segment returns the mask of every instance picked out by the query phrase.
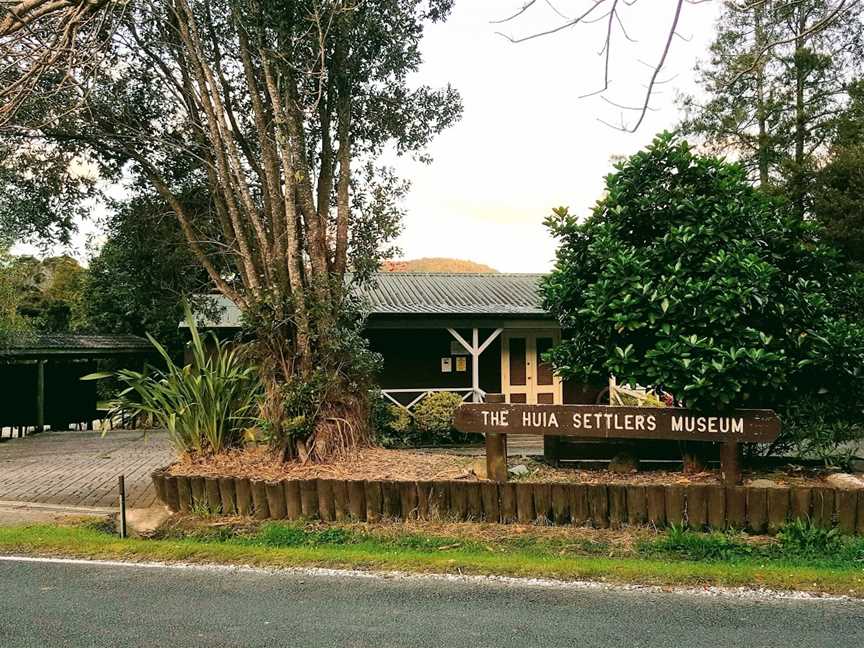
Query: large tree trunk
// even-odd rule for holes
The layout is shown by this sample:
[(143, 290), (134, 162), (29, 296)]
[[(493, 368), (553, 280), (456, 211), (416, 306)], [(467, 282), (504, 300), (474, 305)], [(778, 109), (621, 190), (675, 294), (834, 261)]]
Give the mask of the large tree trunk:
[(764, 6), (760, 3), (754, 8), (755, 53), (759, 58), (756, 63), (756, 113), (758, 133), (757, 148), (757, 155), (760, 187), (764, 190), (769, 184), (770, 146), (767, 125), (767, 115), (765, 101), (765, 58), (761, 53), (766, 44), (766, 38), (764, 20)]
[[(323, 53), (318, 74), (321, 86), (318, 108), (322, 138), (316, 190), (311, 171), (317, 166), (310, 158), (297, 74), (265, 40), (267, 32), (239, 29), (237, 36), (242, 72), (248, 91), (257, 148), (242, 138), (237, 111), (222, 64), (218, 38), (208, 10), (203, 30), (187, 0), (173, 0), (173, 18), (176, 23), (182, 69), (188, 69), (189, 101), (202, 127), (202, 136), (213, 155), (209, 187), (223, 209), (225, 227), (234, 246), (246, 299), (238, 303), (254, 330), (262, 379), (265, 389), (260, 415), (285, 458), (324, 460), (349, 452), (352, 448), (370, 443), (364, 394), (353, 391), (343, 375), (344, 367), (330, 360), (329, 344), (339, 320), (347, 256), (350, 173), (350, 88), (344, 79), (326, 70), (327, 58)], [(338, 134), (338, 214), (332, 242), (328, 224), (335, 161), (329, 133), (335, 105)], [(345, 43), (336, 42), (337, 65), (345, 66)], [(256, 200), (253, 181), (261, 187), (261, 200)], [(210, 277), (225, 284), (215, 267)], [(309, 385), (321, 393), (305, 394)]]
[(791, 184), (792, 201), (796, 214), (802, 219), (805, 214), (805, 146), (807, 139), (807, 126), (805, 96), (805, 87), (807, 72), (801, 56), (807, 43), (807, 22), (805, 10), (799, 10), (795, 43), (795, 96), (794, 107), (795, 113), (794, 154)]

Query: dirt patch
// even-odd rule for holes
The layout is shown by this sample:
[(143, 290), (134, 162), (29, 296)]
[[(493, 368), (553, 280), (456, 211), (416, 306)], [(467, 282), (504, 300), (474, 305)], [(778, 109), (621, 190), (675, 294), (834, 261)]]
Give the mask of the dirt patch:
[[(213, 457), (185, 457), (170, 467), (169, 475), (216, 477), (235, 477), (274, 480), (294, 479), (393, 480), (423, 481), (446, 480), (480, 481), (474, 470), (485, 462), (485, 457), (472, 457), (438, 451), (434, 452), (370, 448), (359, 451), (349, 459), (323, 464), (293, 462), (283, 463), (260, 447), (232, 451)], [(708, 470), (695, 474), (685, 474), (680, 471), (649, 470), (628, 474), (621, 474), (602, 469), (555, 468), (535, 459), (511, 457), (508, 462), (509, 467), (524, 466), (523, 474), (511, 476), (511, 480), (552, 483), (584, 483), (660, 485), (720, 484), (719, 470)], [(789, 466), (782, 469), (744, 472), (744, 486), (756, 480), (765, 480), (778, 486), (829, 486), (825, 479), (829, 472)]]

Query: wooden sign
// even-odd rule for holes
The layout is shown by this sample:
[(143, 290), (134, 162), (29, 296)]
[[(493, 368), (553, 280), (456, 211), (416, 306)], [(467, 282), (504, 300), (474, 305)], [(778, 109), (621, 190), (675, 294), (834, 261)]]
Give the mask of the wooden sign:
[(554, 436), (572, 436), (596, 438), (665, 439), (724, 442), (728, 441), (766, 443), (776, 439), (780, 431), (780, 421), (772, 410), (735, 410), (726, 414), (706, 414), (678, 408), (652, 408), (585, 405), (536, 405), (484, 403), (480, 404), (464, 404), (458, 409), (454, 424), (457, 430), (467, 433), (530, 434)]
[(486, 438), (487, 470), (490, 480), (507, 481), (506, 434), (530, 434), (548, 436), (570, 436), (594, 438), (651, 439), (714, 442), (721, 442), (721, 477), (724, 483), (740, 483), (739, 444), (746, 442), (768, 443), (776, 439), (780, 432), (780, 421), (772, 410), (736, 410), (723, 414), (706, 414), (678, 408), (650, 408), (584, 405), (530, 405), (486, 402), (481, 404), (462, 404), (457, 411), (453, 427), (464, 433), (484, 433)]

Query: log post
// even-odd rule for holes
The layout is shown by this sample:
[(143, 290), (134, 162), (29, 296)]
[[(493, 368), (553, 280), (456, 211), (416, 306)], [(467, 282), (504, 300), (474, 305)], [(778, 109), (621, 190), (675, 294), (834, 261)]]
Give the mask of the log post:
[(284, 484), (280, 481), (265, 481), (265, 492), (269, 513), (270, 519), (283, 519), (287, 516), (286, 508)]
[(506, 447), (505, 443), (506, 435), (494, 433), (486, 433), (486, 449), (487, 471), (488, 479), (498, 482), (506, 482), (508, 478), (506, 459)]
[(179, 508), (181, 512), (188, 513), (192, 511), (192, 493), (189, 478), (185, 476), (176, 476), (177, 483)]
[(219, 489), (222, 506), (222, 510), (225, 515), (235, 515), (237, 511), (236, 502), (236, 497), (235, 482), (233, 478), (219, 478)]
[(325, 479), (320, 479), (317, 481), (318, 499), (318, 506), (319, 516), (322, 521), (334, 521), (336, 517), (333, 481)]
[(165, 475), (164, 479), (165, 483), (165, 490), (166, 498), (165, 502), (172, 512), (179, 512), (179, 497), (176, 477), (169, 475)]
[(740, 463), (740, 448), (738, 443), (734, 441), (727, 441), (722, 444), (720, 449), (721, 467), (721, 477), (723, 484), (729, 486), (741, 484), (742, 479)]
[(365, 490), (365, 482), (354, 480), (347, 481), (348, 495), (348, 508), (350, 517), (356, 521), (364, 521), (367, 519)]
[(209, 512), (213, 515), (218, 515), (222, 513), (222, 500), (219, 488), (219, 482), (218, 478), (210, 477), (206, 477), (204, 481), (205, 487), (205, 494), (207, 501)]
[(350, 518), (350, 513), (348, 487), (347, 481), (342, 480), (335, 480), (332, 484), (334, 511), (336, 521), (344, 521)]
[[(253, 510), (253, 502), (250, 482), (248, 478), (241, 478), (239, 477), (235, 479), (235, 489), (236, 505), (238, 514), (242, 516), (250, 516)], [(202, 484), (203, 487), (203, 479)]]
[[(490, 433), (486, 432), (485, 439), (487, 467), (487, 475), (488, 479), (498, 482), (506, 482), (508, 478), (507, 465), (506, 434)], [(487, 394), (486, 403), (501, 403), (505, 402), (505, 398), (503, 394)]]
[(283, 482), (283, 489), (285, 493), (286, 513), (286, 517), (291, 520), (295, 520), (299, 519), (303, 516), (300, 489), (300, 482), (297, 480), (287, 480)]
[(36, 403), (36, 424), (37, 432), (44, 432), (45, 422), (45, 360), (37, 360), (37, 367)]
[(263, 520), (271, 517), (267, 500), (266, 486), (264, 480), (250, 480), (251, 491), (253, 504), (253, 515), (256, 520)]
[(543, 436), (544, 448), (544, 459), (547, 464), (553, 467), (560, 467), (561, 449), (561, 437), (553, 436)]

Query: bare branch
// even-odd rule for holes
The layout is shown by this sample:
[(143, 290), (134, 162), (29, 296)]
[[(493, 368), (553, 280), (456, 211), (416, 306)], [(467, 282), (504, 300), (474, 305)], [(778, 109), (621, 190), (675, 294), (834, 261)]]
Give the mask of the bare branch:
[[(594, 4), (587, 10), (575, 18), (569, 20), (558, 26), (548, 30), (531, 34), (520, 38), (515, 38), (501, 32), (495, 32), (513, 43), (520, 43), (553, 34), (575, 26), (586, 21), (596, 9), (610, 0), (594, 0)], [(524, 7), (522, 11), (502, 22), (510, 21), (523, 13), (534, 4), (533, 0), (529, 4)]]
[[(38, 92), (43, 100), (49, 100), (63, 93), (85, 92), (86, 80), (99, 70), (99, 55), (104, 45), (111, 38), (113, 22), (125, 12), (125, 4), (111, 0), (21, 0), (16, 2), (3, 2), (0, 11), (0, 60), (3, 71), (3, 84), (0, 88), (0, 127), (8, 122), (25, 101)], [(45, 80), (49, 75), (53, 82), (46, 88)]]
[[(580, 95), (580, 99), (604, 94), (610, 88), (610, 73), (614, 24), (627, 41), (635, 42), (625, 27), (621, 5), (628, 7), (635, 5), (638, 0), (619, 0), (601, 0), (593, 0), (593, 4), (581, 14), (573, 18), (568, 18), (551, 28), (517, 37), (495, 32), (513, 43), (521, 43), (538, 38), (551, 35), (578, 25), (588, 25), (600, 22), (605, 24), (603, 45), (598, 53), (604, 58), (602, 88)], [(665, 41), (657, 60), (652, 63), (639, 62), (648, 66), (651, 71), (645, 87), (644, 97), (639, 106), (626, 106), (604, 98), (609, 104), (639, 113), (633, 124), (628, 126), (622, 121), (621, 126), (616, 126), (605, 120), (600, 121), (617, 129), (632, 132), (640, 127), (648, 110), (651, 97), (656, 91), (657, 86), (670, 82), (676, 76), (660, 81), (659, 75), (669, 59), (673, 39), (690, 42), (692, 37), (681, 34), (678, 30), (684, 4), (699, 5), (712, 0), (676, 0), (672, 17), (668, 25), (664, 27)], [(815, 22), (802, 34), (798, 34), (795, 38), (803, 38), (821, 31), (841, 19), (854, 7), (864, 0), (836, 0), (834, 4), (826, 2), (828, 9), (823, 18)], [(738, 72), (737, 76), (730, 81), (730, 85), (759, 66), (763, 58), (774, 48), (789, 43), (791, 38), (770, 40), (756, 53), (752, 65)], [(536, 5), (536, 0), (525, 3), (519, 10), (503, 19), (494, 21), (496, 24), (514, 22)], [(754, 7), (765, 4), (769, 0), (745, 0), (737, 3), (729, 2), (730, 7), (742, 11), (752, 11)], [(801, 0), (790, 0), (788, 8), (798, 4)]]
[(517, 12), (502, 19), (490, 21), (493, 24), (500, 24), (508, 22), (513, 20), (517, 18), (523, 14), (531, 8), (536, 2), (536, 0), (528, 0)]

